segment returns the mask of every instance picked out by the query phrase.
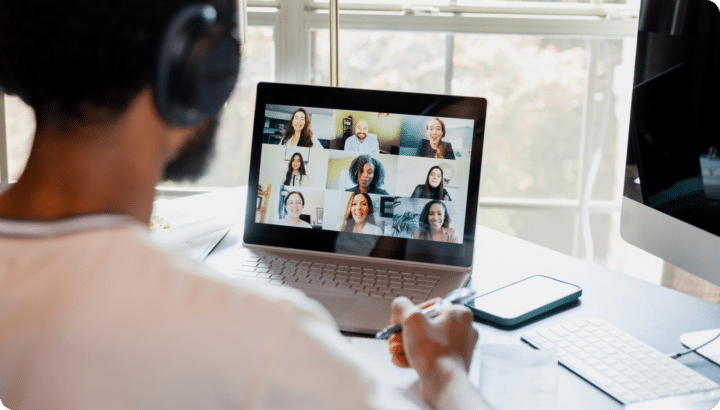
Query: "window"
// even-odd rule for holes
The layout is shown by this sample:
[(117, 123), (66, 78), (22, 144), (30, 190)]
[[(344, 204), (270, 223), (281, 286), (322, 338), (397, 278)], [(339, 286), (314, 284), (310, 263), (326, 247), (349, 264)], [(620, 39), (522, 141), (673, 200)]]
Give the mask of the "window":
[[(478, 223), (542, 245), (659, 283), (660, 260), (624, 243), (619, 236), (619, 215), (637, 27), (638, 0), (520, 1), (499, 0), (417, 0), (408, 2), (340, 0), (339, 43), (339, 86), (472, 95), (487, 97), (489, 105)], [(308, 0), (249, 0), (249, 28), (240, 82), (222, 117), (216, 158), (207, 175), (194, 184), (160, 184), (159, 192), (183, 194), (213, 187), (234, 186), (246, 183), (255, 86), (261, 80), (329, 85), (330, 57), (329, 2)], [(12, 99), (6, 99), (9, 163), (17, 165), (26, 154), (31, 127)], [(11, 165), (15, 176), (22, 166)]]

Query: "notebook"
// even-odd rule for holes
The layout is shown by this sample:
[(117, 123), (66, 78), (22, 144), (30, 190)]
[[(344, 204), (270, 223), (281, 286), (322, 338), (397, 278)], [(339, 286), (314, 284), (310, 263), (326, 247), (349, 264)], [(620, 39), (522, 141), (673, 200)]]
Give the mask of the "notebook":
[(250, 279), (299, 288), (325, 306), (343, 331), (374, 334), (389, 323), (391, 299), (401, 294), (417, 302), (445, 294), (466, 284), (471, 276), (487, 101), (483, 98), (269, 83), (259, 83), (257, 90), (243, 248), (247, 255), (237, 274)]

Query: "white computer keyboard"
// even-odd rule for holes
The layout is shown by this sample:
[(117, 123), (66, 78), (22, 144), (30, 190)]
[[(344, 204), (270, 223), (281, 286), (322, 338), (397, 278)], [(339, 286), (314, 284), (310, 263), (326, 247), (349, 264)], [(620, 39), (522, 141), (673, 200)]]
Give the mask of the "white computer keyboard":
[(708, 410), (720, 401), (720, 385), (595, 316), (559, 324), (543, 329), (522, 334), (521, 339), (534, 347), (545, 350), (556, 349), (560, 363), (596, 386), (623, 404), (626, 409), (696, 409)]
[(353, 266), (349, 263), (345, 264), (336, 264), (285, 259), (277, 256), (266, 256), (262, 257), (248, 256), (232, 274), (243, 279), (278, 285), (285, 285), (302, 290), (316, 290), (356, 295), (394, 299), (399, 296), (404, 296), (418, 303), (426, 300), (440, 279), (439, 276), (422, 274), (414, 272), (407, 272), (379, 269), (373, 269), (363, 266)]

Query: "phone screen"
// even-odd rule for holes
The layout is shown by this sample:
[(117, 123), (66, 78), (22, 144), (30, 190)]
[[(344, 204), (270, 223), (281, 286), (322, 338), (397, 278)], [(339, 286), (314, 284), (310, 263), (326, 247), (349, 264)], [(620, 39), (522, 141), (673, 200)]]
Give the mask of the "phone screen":
[(479, 297), (469, 304), (475, 309), (491, 315), (506, 319), (513, 319), (538, 310), (542, 313), (541, 308), (567, 297), (580, 292), (580, 287), (543, 276), (533, 276)]

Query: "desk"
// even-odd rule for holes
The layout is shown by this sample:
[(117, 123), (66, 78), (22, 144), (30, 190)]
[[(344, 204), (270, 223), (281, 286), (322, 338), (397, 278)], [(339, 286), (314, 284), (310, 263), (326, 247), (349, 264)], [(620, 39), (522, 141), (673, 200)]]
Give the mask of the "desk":
[[(479, 225), (476, 233), (475, 262), (470, 286), (484, 293), (532, 275), (541, 274), (582, 286), (583, 294), (579, 302), (552, 315), (544, 315), (518, 329), (503, 329), (486, 323), (474, 322), (480, 334), (479, 350), (483, 344), (522, 344), (520, 334), (532, 329), (587, 316), (598, 316), (661, 351), (669, 353), (684, 350), (679, 342), (680, 335), (686, 332), (719, 327), (720, 319), (720, 306), (703, 301), (666, 288), (637, 279), (483, 227)], [(564, 367), (560, 367), (558, 377), (558, 409), (622, 409), (620, 404)], [(386, 343), (355, 335), (349, 335), (350, 342), (369, 355), (370, 364), (376, 367), (383, 380), (411, 389), (416, 378), (412, 370), (395, 368), (389, 361)], [(235, 210), (238, 222), (206, 260), (209, 265), (222, 269), (237, 247), (241, 246), (243, 218), (245, 205), (245, 189), (224, 192), (221, 201), (232, 201), (239, 205)], [(720, 384), (720, 368), (695, 355), (688, 355), (678, 360)], [(475, 382), (479, 375), (479, 355), (475, 354), (470, 374)]]

